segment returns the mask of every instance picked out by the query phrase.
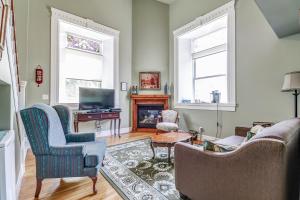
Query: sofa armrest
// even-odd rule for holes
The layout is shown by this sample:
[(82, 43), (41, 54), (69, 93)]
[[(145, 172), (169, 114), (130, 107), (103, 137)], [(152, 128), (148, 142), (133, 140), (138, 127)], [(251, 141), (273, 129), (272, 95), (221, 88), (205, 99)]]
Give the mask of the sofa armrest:
[(176, 188), (183, 194), (192, 199), (241, 199), (245, 200), (256, 199), (279, 199), (283, 197), (285, 184), (284, 175), (284, 143), (277, 140), (258, 140), (250, 142), (231, 152), (225, 153), (221, 153), (205, 152), (197, 147), (182, 143), (175, 144), (175, 172)]
[(85, 156), (86, 152), (85, 147), (84, 145), (68, 145), (64, 146), (60, 146), (58, 147), (56, 146), (50, 147), (50, 149), (51, 155), (56, 156), (76, 156), (80, 155)]
[(95, 141), (95, 133), (83, 133), (77, 134), (78, 133), (74, 134), (67, 134), (65, 135), (67, 143), (74, 142), (90, 142)]

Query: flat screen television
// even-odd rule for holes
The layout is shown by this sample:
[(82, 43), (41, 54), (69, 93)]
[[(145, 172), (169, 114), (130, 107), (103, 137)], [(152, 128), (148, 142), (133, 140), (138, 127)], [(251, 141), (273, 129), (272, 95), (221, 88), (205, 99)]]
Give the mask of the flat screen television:
[(114, 108), (114, 101), (115, 91), (112, 89), (104, 89), (86, 88), (79, 88), (79, 109), (82, 110), (104, 109), (107, 109)]

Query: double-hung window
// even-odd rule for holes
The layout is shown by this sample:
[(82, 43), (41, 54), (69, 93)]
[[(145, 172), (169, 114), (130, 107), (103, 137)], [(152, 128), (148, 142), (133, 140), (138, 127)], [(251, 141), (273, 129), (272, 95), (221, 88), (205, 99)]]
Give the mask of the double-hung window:
[[(84, 18), (52, 8), (51, 9), (52, 13), (51, 22), (51, 89), (50, 104), (66, 104), (77, 109), (80, 99), (79, 98), (79, 88), (99, 88), (119, 90), (119, 31), (113, 29)], [(115, 105), (119, 106), (119, 93), (115, 91)]]
[(194, 76), (193, 75), (194, 83), (194, 101), (197, 103), (211, 103), (211, 91), (218, 91), (221, 96), (220, 103), (228, 103), (227, 78), (227, 15), (226, 15), (212, 22), (207, 25), (203, 26), (202, 31), (199, 31), (200, 35), (193, 39), (192, 40), (192, 53)]
[[(234, 2), (230, 2), (225, 5), (207, 14), (198, 18), (194, 21), (175, 31), (174, 32), (174, 46), (175, 50), (174, 59), (175, 69), (174, 67), (175, 103), (175, 107), (182, 108), (203, 109), (214, 110), (218, 108), (222, 110), (235, 111), (235, 21)], [(213, 93), (219, 93), (219, 102), (215, 103)]]

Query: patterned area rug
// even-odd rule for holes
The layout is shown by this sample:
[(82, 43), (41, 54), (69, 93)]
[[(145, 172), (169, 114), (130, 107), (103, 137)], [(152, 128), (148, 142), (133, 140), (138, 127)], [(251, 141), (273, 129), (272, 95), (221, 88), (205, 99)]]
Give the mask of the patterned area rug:
[[(150, 145), (150, 139), (146, 139), (144, 140), (140, 140), (118, 145), (112, 146), (108, 148), (104, 164), (105, 165), (102, 169), (101, 172), (120, 194), (124, 199), (135, 200), (175, 200), (180, 199), (179, 194), (175, 187), (174, 172), (174, 165), (167, 163), (167, 148), (155, 148), (156, 154), (155, 159), (152, 159), (153, 154)], [(172, 156), (173, 158), (173, 151)]]

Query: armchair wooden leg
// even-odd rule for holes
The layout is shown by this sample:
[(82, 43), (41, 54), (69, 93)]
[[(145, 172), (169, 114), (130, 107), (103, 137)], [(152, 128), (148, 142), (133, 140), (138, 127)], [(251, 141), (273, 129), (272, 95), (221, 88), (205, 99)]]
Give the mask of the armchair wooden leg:
[(38, 198), (41, 190), (42, 185), (42, 181), (43, 179), (36, 178), (36, 183), (37, 181), (36, 186), (35, 198)]
[(96, 188), (97, 176), (95, 177), (89, 177), (92, 179), (93, 183), (93, 193), (96, 194), (97, 192)]

